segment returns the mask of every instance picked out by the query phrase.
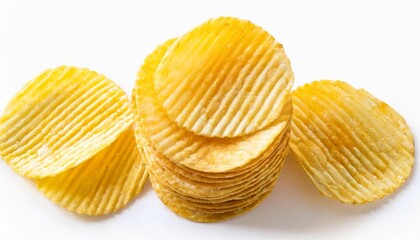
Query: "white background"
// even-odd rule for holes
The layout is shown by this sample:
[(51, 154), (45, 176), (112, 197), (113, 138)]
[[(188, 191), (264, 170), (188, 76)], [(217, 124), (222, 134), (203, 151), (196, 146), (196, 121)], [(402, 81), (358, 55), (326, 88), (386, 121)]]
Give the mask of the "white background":
[[(362, 87), (392, 106), (406, 118), (415, 135), (420, 136), (420, 86), (420, 1), (293, 1), (288, 2), (255, 0), (251, 1), (155, 1), (151, 2), (123, 1), (75, 1), (71, 2), (47, 1), (0, 1), (0, 109), (4, 108), (9, 98), (28, 81), (47, 68), (64, 64), (90, 68), (106, 75), (130, 93), (137, 70), (146, 55), (162, 42), (185, 32), (209, 18), (224, 15), (235, 16), (248, 19), (265, 28), (281, 42), (291, 60), (295, 76), (295, 87), (316, 79), (339, 79), (347, 81), (356, 87)], [(121, 212), (107, 217), (82, 217), (69, 213), (50, 202), (35, 187), (33, 183), (14, 173), (4, 162), (0, 160), (0, 239), (208, 239), (420, 239), (420, 177), (416, 166), (408, 182), (395, 194), (377, 202), (361, 206), (344, 205), (320, 196), (294, 160), (289, 157), (273, 193), (260, 207), (245, 215), (230, 221), (214, 224), (201, 224), (188, 221), (173, 214), (160, 202), (148, 183), (143, 193)]]

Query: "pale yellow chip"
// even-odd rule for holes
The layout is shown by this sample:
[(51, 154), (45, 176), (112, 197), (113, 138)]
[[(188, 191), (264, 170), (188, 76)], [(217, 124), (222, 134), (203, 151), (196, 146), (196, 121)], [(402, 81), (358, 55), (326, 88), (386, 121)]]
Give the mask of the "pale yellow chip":
[(131, 200), (141, 192), (148, 175), (144, 164), (137, 148), (133, 130), (127, 130), (113, 143), (104, 149), (92, 158), (84, 163), (70, 170), (52, 177), (37, 180), (38, 188), (52, 201), (70, 211), (78, 214), (93, 215), (102, 215), (114, 212), (124, 207)]
[(283, 47), (265, 30), (249, 21), (230, 17), (221, 17), (216, 19), (211, 19), (178, 38), (168, 51), (159, 66), (155, 74), (154, 85), (160, 105), (166, 110), (170, 119), (186, 129), (198, 135), (210, 137), (237, 137), (252, 133), (266, 127), (280, 116), (293, 82), (293, 75), (289, 60), (284, 52)]
[(408, 177), (414, 164), (414, 143), (413, 136), (404, 119), (393, 109), (385, 103), (377, 99), (362, 89), (358, 90), (343, 82), (337, 81), (317, 81), (300, 87), (292, 94), (293, 98), (294, 112), (292, 123), (291, 140), (290, 146), (295, 156), (317, 188), (319, 192), (328, 197), (346, 203), (353, 203), (360, 204), (373, 201), (394, 192)]
[(123, 131), (129, 128), (133, 121), (128, 97), (121, 88), (101, 74), (82, 68), (63, 66), (47, 70), (39, 76), (28, 83), (12, 98), (0, 120), (0, 154), (7, 164), (17, 172), (27, 177), (37, 179), (56, 175), (67, 170), (75, 167), (92, 157), (116, 140)]
[(166, 113), (159, 104), (156, 97), (156, 93), (153, 88), (154, 74), (162, 58), (174, 40), (169, 40), (158, 48), (146, 58), (144, 63), (139, 72), (134, 91), (134, 97), (136, 101), (137, 112), (146, 136), (156, 150), (177, 164), (182, 165), (197, 171), (213, 173), (227, 172), (241, 167), (247, 164), (260, 155), (272, 144), (279, 135), (284, 133), (284, 129), (288, 127), (288, 123), (291, 118), (292, 110), (292, 105), (288, 94), (286, 98), (286, 103), (277, 119), (267, 127), (254, 133), (242, 137), (232, 138), (210, 138), (196, 135), (178, 126), (176, 123), (172, 122)]

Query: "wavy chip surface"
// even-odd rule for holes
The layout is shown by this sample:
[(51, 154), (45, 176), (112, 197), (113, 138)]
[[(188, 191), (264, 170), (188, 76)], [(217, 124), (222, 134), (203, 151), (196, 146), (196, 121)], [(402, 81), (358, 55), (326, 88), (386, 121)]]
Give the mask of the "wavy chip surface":
[(414, 143), (413, 136), (405, 120), (393, 109), (385, 103), (377, 99), (362, 89), (358, 90), (343, 82), (337, 81), (318, 81), (302, 86), (292, 93), (294, 112), (292, 123), (291, 138), (290, 146), (295, 156), (317, 188), (322, 194), (330, 198), (339, 200), (345, 203), (366, 203), (383, 197), (393, 192), (408, 178), (414, 163)]
[(277, 119), (267, 127), (257, 132), (242, 137), (232, 138), (212, 138), (199, 136), (180, 127), (170, 119), (165, 111), (159, 103), (153, 86), (154, 82), (154, 74), (168, 48), (173, 44), (174, 40), (172, 39), (161, 45), (145, 59), (145, 62), (139, 71), (133, 94), (136, 102), (136, 106), (145, 135), (156, 150), (177, 164), (182, 165), (197, 171), (215, 173), (231, 171), (245, 165), (263, 153), (287, 127), (292, 113), (292, 104), (289, 96), (287, 94), (286, 103)]
[(20, 174), (30, 178), (38, 179), (56, 175), (81, 164), (95, 155), (116, 140), (118, 136), (132, 124), (129, 99), (122, 89), (113, 82), (102, 75), (84, 68), (62, 66), (54, 69), (49, 69), (28, 83), (12, 98), (0, 120), (0, 155), (11, 168)]
[(88, 161), (70, 170), (52, 177), (45, 178), (37, 181), (38, 188), (52, 201), (70, 211), (78, 214), (91, 215), (102, 215), (114, 212), (127, 205), (128, 202), (141, 192), (148, 175), (144, 164), (137, 148), (133, 130), (127, 130), (113, 143)]
[(195, 134), (210, 137), (237, 137), (252, 133), (266, 127), (278, 118), (287, 102), (287, 97), (293, 83), (293, 75), (289, 60), (284, 52), (282, 45), (276, 42), (272, 36), (260, 27), (255, 25), (249, 21), (227, 17), (223, 17), (207, 21), (179, 38), (171, 46), (157, 69), (154, 81), (154, 87), (159, 103), (167, 112), (169, 119)]

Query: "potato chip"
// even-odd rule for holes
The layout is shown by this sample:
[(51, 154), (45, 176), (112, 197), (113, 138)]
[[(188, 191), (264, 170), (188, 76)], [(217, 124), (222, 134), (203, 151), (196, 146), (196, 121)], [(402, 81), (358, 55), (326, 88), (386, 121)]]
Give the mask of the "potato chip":
[(12, 99), (8, 105), (4, 114), (0, 118), (0, 154), (8, 165), (21, 175), (36, 179), (53, 176), (75, 167), (94, 156), (100, 151), (116, 140), (118, 136), (132, 124), (132, 118), (129, 100), (123, 90), (104, 76), (84, 68), (62, 66), (47, 70), (39, 76), (28, 83)]
[(154, 82), (154, 86), (159, 104), (164, 108), (169, 118), (180, 126), (198, 135), (209, 137), (237, 137), (252, 133), (268, 126), (276, 120), (283, 111), (290, 90), (293, 83), (293, 75), (289, 60), (284, 52), (283, 47), (267, 32), (249, 21), (228, 17), (220, 17), (206, 22), (177, 39), (165, 55), (156, 71)]
[(154, 148), (176, 164), (184, 166), (196, 171), (200, 171), (204, 173), (222, 173), (232, 171), (248, 164), (264, 152), (286, 128), (291, 117), (292, 109), (292, 105), (290, 101), (290, 97), (286, 97), (286, 104), (278, 118), (267, 127), (252, 134), (241, 137), (233, 138), (210, 138), (196, 135), (180, 127), (175, 123), (171, 121), (166, 113), (159, 104), (153, 86), (154, 74), (156, 69), (159, 65), (160, 61), (174, 40), (169, 40), (158, 48), (146, 58), (144, 65), (140, 69), (136, 83), (134, 93), (136, 101), (137, 110), (145, 135), (150, 141)]
[(50, 200), (72, 212), (79, 214), (92, 215), (102, 215), (111, 213), (116, 211), (127, 205), (128, 202), (141, 192), (148, 175), (144, 164), (138, 151), (136, 144), (133, 130), (126, 130), (115, 142), (101, 151), (91, 159), (72, 169), (52, 177), (37, 180), (38, 187)]
[(292, 122), (291, 141), (290, 146), (295, 156), (317, 188), (319, 192), (330, 198), (339, 200), (344, 203), (361, 204), (379, 199), (393, 192), (408, 178), (414, 163), (414, 143), (413, 136), (404, 119), (393, 109), (385, 103), (377, 99), (362, 89), (358, 90), (343, 82), (337, 81), (316, 81), (299, 88), (293, 93), (294, 116)]

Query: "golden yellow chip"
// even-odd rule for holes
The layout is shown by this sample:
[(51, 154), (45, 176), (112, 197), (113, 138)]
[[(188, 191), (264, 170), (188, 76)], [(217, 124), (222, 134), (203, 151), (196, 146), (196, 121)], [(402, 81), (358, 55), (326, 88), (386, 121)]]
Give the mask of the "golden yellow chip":
[(286, 104), (282, 110), (279, 117), (267, 127), (254, 133), (242, 137), (232, 138), (210, 138), (196, 135), (180, 127), (169, 119), (166, 113), (159, 104), (153, 87), (154, 73), (166, 51), (170, 47), (174, 40), (169, 40), (158, 48), (146, 58), (145, 62), (139, 72), (134, 91), (137, 109), (144, 132), (146, 136), (156, 150), (178, 165), (183, 165), (193, 170), (212, 173), (217, 173), (231, 171), (250, 163), (254, 159), (262, 154), (275, 140), (279, 135), (283, 134), (291, 118), (292, 108), (289, 95), (286, 96)]
[(295, 156), (317, 188), (319, 192), (328, 197), (346, 203), (353, 203), (360, 204), (373, 201), (394, 192), (408, 177), (414, 164), (414, 144), (413, 136), (404, 119), (393, 109), (385, 103), (377, 99), (362, 89), (358, 90), (343, 82), (337, 81), (317, 81), (300, 87), (292, 94), (293, 98), (294, 112), (292, 123), (291, 139), (290, 146)]
[(37, 180), (38, 188), (52, 201), (68, 210), (78, 214), (95, 215), (102, 215), (114, 212), (122, 208), (132, 199), (141, 192), (147, 177), (147, 171), (139, 153), (136, 144), (133, 130), (127, 130), (113, 143), (104, 149), (88, 161), (72, 169), (52, 177)]
[(90, 70), (73, 67), (63, 66), (47, 70), (39, 76), (28, 83), (13, 97), (4, 114), (0, 118), (0, 154), (7, 164), (17, 172), (27, 177), (38, 179), (55, 175), (77, 166), (95, 155), (116, 140), (118, 136), (132, 124), (132, 118), (129, 100), (124, 91), (113, 82), (102, 75)]
[(154, 85), (160, 105), (165, 109), (170, 119), (195, 134), (210, 137), (237, 137), (252, 133), (267, 126), (278, 118), (284, 106), (293, 82), (293, 75), (289, 60), (284, 52), (282, 45), (276, 42), (273, 36), (260, 27), (255, 25), (249, 21), (228, 17), (220, 17), (206, 22), (177, 39), (168, 51), (157, 69), (154, 81)]

